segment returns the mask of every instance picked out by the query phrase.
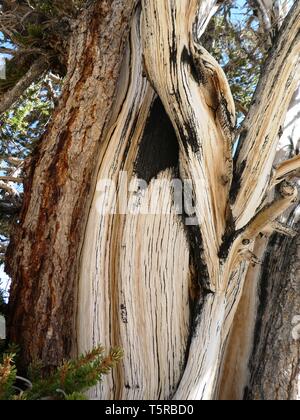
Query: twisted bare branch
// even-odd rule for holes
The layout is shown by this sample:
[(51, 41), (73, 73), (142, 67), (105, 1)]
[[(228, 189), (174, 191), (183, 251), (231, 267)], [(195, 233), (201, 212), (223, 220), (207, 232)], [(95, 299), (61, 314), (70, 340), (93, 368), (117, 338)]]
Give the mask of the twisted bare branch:
[(300, 64), (299, 60), (300, 52), (300, 2), (296, 2), (287, 17), (282, 27), (280, 35), (274, 47), (266, 64), (249, 113), (244, 123), (240, 149), (238, 153), (235, 178), (239, 180), (239, 185), (234, 186), (233, 193), (234, 201), (233, 212), (238, 228), (244, 227), (262, 202), (269, 185), (271, 171), (275, 156), (278, 142), (278, 134), (280, 127), (283, 123), (289, 104), (294, 93), (300, 77)]
[(279, 164), (275, 170), (271, 183), (271, 188), (279, 183), (284, 179), (295, 174), (295, 172), (299, 170), (300, 168), (300, 155), (298, 155), (290, 159)]

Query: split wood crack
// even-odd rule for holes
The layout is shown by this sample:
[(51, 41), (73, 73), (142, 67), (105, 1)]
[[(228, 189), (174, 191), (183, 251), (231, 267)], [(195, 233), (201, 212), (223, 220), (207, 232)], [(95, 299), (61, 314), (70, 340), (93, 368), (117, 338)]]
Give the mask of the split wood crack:
[[(247, 263), (258, 264), (258, 260), (253, 252), (255, 239), (274, 230), (286, 235), (295, 235), (292, 231), (277, 220), (289, 207), (297, 202), (298, 194), (297, 186), (290, 182), (300, 167), (299, 156), (279, 165), (271, 176), (278, 140), (278, 132), (299, 80), (299, 60), (294, 60), (300, 53), (299, 29), (300, 3), (296, 2), (283, 26), (281, 37), (272, 50), (254, 97), (254, 103), (247, 116), (241, 131), (240, 146), (233, 164), (232, 153), (235, 129), (235, 105), (227, 79), (219, 64), (199, 43), (199, 35), (206, 30), (208, 10), (216, 6), (216, 1), (183, 0), (179, 1), (142, 0), (142, 35), (145, 72), (161, 100), (177, 134), (179, 144), (180, 176), (192, 180), (195, 195), (196, 209), (203, 249), (201, 256), (207, 270), (204, 281), (205, 290), (209, 290), (201, 307), (201, 317), (197, 318), (196, 332), (191, 342), (187, 366), (174, 398), (204, 399), (212, 396), (217, 372), (212, 372), (214, 366), (220, 366), (220, 350), (226, 341), (243, 288)], [(268, 192), (276, 186), (278, 192), (271, 203), (266, 204)], [(286, 89), (276, 89), (278, 79)], [(206, 349), (219, 348), (210, 355)], [(190, 383), (198, 385), (190, 390)], [(235, 192), (233, 197), (233, 184), (235, 184)]]

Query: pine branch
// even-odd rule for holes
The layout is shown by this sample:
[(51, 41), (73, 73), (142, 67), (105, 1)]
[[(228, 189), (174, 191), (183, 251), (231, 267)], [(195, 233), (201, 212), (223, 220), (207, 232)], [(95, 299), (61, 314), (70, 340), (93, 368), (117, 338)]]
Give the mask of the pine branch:
[(9, 195), (14, 196), (18, 196), (19, 194), (17, 190), (10, 185), (5, 182), (4, 182), (0, 180), (0, 189), (1, 189), (7, 192)]
[(104, 349), (100, 346), (81, 356), (76, 360), (72, 360), (64, 362), (53, 375), (47, 378), (34, 381), (32, 389), (26, 392), (26, 399), (33, 400), (46, 398), (55, 399), (68, 399), (69, 396), (79, 395), (91, 387), (95, 386), (101, 380), (103, 375), (107, 375), (123, 357), (123, 351), (118, 348), (112, 350), (108, 356), (104, 358)]
[(0, 201), (0, 208), (1, 212), (7, 215), (13, 216), (14, 215), (18, 214), (21, 208), (21, 206), (13, 205), (10, 204), (2, 201)]
[(15, 381), (16, 377), (16, 369), (14, 363), (14, 359), (15, 355), (11, 354), (13, 355), (6, 355), (3, 357), (3, 361), (0, 365), (0, 400), (7, 400), (11, 398), (13, 393), (13, 385)]
[(35, 61), (29, 70), (17, 83), (11, 90), (5, 93), (0, 99), (1, 100), (0, 105), (0, 115), (7, 110), (20, 98), (27, 88), (29, 88), (32, 83), (39, 79), (42, 75), (48, 68), (48, 63), (45, 57), (43, 56)]
[(2, 47), (0, 47), (0, 53), (2, 54), (15, 55), (17, 51), (13, 49)]
[(6, 176), (0, 176), (0, 181), (10, 182), (17, 183), (21, 183), (25, 180), (24, 179), (20, 177)]
[(14, 166), (18, 166), (18, 167), (23, 165), (24, 164), (24, 160), (18, 158), (12, 157), (8, 157), (4, 159), (5, 161), (6, 162)]

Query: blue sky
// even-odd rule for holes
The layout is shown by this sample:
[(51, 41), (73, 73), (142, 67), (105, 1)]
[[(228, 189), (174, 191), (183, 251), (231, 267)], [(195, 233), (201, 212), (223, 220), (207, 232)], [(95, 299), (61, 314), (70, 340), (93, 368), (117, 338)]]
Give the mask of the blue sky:
[(3, 266), (2, 264), (0, 267), (0, 281), (1, 289), (8, 291), (9, 286), (10, 282), (8, 276), (4, 273)]
[[(4, 273), (4, 269), (3, 265), (0, 265), (0, 284), (2, 289), (3, 287), (6, 291), (7, 290), (7, 286), (9, 282), (9, 280), (8, 276)], [(7, 58), (10, 56), (0, 53), (0, 58)], [(7, 47), (11, 47), (11, 45), (7, 44), (2, 45), (2, 46)], [(4, 40), (3, 39), (0, 32), (0, 42)]]

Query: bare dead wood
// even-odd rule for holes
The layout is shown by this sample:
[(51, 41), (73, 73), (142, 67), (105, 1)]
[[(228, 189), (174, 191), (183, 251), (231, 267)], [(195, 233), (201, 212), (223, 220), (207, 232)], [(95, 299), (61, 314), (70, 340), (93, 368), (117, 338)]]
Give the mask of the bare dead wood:
[(294, 174), (295, 172), (296, 171), (300, 169), (300, 155), (298, 155), (288, 160), (283, 162), (276, 167), (271, 184), (271, 186), (273, 186), (277, 184), (289, 176)]
[[(85, 351), (101, 342), (108, 347), (117, 344), (123, 346), (128, 356), (109, 381), (92, 392), (93, 396), (110, 399), (211, 399), (215, 397), (226, 344), (244, 288), (245, 277), (250, 264), (257, 263), (254, 246), (255, 238), (296, 199), (295, 187), (282, 183), (281, 197), (267, 206), (262, 206), (264, 191), (268, 189), (277, 132), (293, 85), (298, 62), (292, 60), (287, 44), (298, 54), (298, 5), (294, 9), (282, 32), (262, 80), (259, 99), (251, 108), (247, 121), (253, 123), (239, 152), (236, 175), (236, 202), (230, 207), (230, 191), (233, 178), (232, 144), (234, 131), (235, 108), (227, 80), (219, 64), (199, 43), (199, 38), (217, 5), (215, 0), (143, 0), (141, 34), (138, 8), (133, 21), (130, 41), (123, 61), (123, 49), (134, 3), (116, 1), (94, 4), (80, 22), (71, 44), (69, 71), (62, 99), (46, 138), (36, 157), (26, 189), (20, 226), (11, 244), (9, 270), (13, 278), (10, 325), (11, 340), (21, 337), (21, 343), (28, 353), (22, 356), (26, 363), (36, 357), (53, 366), (72, 351)], [(187, 234), (180, 219), (172, 213), (172, 196), (166, 187), (156, 194), (172, 215), (108, 214), (100, 212), (104, 202), (97, 180), (110, 179), (121, 189), (120, 172), (126, 169), (130, 181), (136, 182), (139, 175), (150, 182), (144, 193), (154, 193), (154, 178), (170, 181), (175, 175), (192, 180), (195, 193), (198, 226)], [(157, 144), (171, 139), (175, 157), (159, 166), (154, 158), (161, 150)], [(132, 193), (130, 197), (135, 210), (142, 210), (143, 196)], [(278, 74), (284, 85), (276, 85)], [(113, 194), (107, 204), (114, 206)], [(285, 102), (279, 113), (279, 103)]]
[[(132, 27), (130, 44), (123, 64), (116, 104), (109, 131), (100, 154), (98, 178), (99, 184), (107, 178), (115, 183), (117, 190), (129, 187), (120, 178), (120, 170), (125, 171), (131, 186), (140, 177), (149, 181), (149, 186), (139, 198), (128, 191), (128, 200), (134, 204), (134, 213), (127, 212), (127, 199), (121, 215), (102, 213), (103, 195), (100, 190), (96, 190), (90, 212), (82, 254), (81, 272), (79, 289), (77, 326), (79, 352), (92, 347), (100, 340), (108, 347), (117, 343), (127, 350), (122, 364), (112, 377), (91, 394), (96, 398), (136, 399), (167, 398), (172, 395), (180, 379), (189, 337), (190, 308), (188, 304), (191, 279), (189, 249), (185, 232), (176, 214), (172, 214), (172, 197), (166, 181), (171, 182), (176, 170), (162, 165), (155, 169), (156, 162), (161, 159), (159, 146), (175, 137), (175, 143), (170, 143), (176, 147), (176, 136), (160, 102), (155, 99), (155, 94), (148, 81), (143, 75), (143, 66), (140, 30), (140, 10), (137, 10)], [(155, 197), (155, 204), (162, 203), (166, 213), (147, 215), (141, 211), (147, 203), (147, 197)], [(155, 176), (165, 182), (165, 187), (155, 192)], [(113, 194), (106, 206), (114, 206)], [(105, 311), (98, 309), (107, 307)], [(155, 157), (151, 153), (156, 152)]]
[[(232, 112), (234, 120), (234, 104), (226, 78), (221, 68), (209, 54), (196, 43), (193, 27), (198, 5), (198, 1), (182, 1), (177, 4), (160, 4), (156, 1), (152, 2), (144, 1), (143, 6), (143, 35), (145, 63), (150, 80), (158, 93), (176, 129), (180, 143), (182, 178), (187, 178), (193, 180), (198, 206), (196, 212), (204, 242), (204, 252), (211, 282), (206, 286), (212, 290), (216, 288), (218, 252), (225, 231), (226, 219), (226, 211), (232, 174), (232, 135), (233, 131), (229, 122), (223, 120), (222, 115), (216, 114), (214, 110), (221, 109), (221, 94), (228, 106), (228, 112)], [(177, 16), (186, 16), (179, 22)], [(217, 161), (219, 165), (212, 165), (213, 160)], [(208, 63), (206, 67), (200, 63)], [(172, 39), (173, 44), (167, 42)], [(200, 198), (206, 196), (205, 200)], [(192, 104), (197, 103), (197, 107)]]
[(294, 203), (298, 201), (298, 191), (296, 186), (286, 182), (283, 182), (280, 187), (280, 197), (257, 213), (253, 220), (249, 223), (240, 236), (242, 241), (252, 241), (257, 238), (260, 232), (270, 223), (277, 219), (281, 215)]
[(240, 180), (234, 195), (236, 197), (233, 208), (233, 213), (236, 220), (237, 228), (241, 228), (247, 224), (266, 194), (269, 184), (269, 179), (277, 148), (279, 128), (283, 123), (289, 104), (298, 84), (299, 76), (299, 63), (300, 41), (299, 29), (300, 15), (300, 3), (296, 1), (281, 29), (281, 32), (266, 64), (254, 98), (254, 102), (244, 123), (241, 144), (237, 159), (236, 178)]
[[(239, 400), (244, 399), (245, 389), (249, 384), (249, 380), (251, 373), (249, 369), (249, 363), (255, 340), (257, 341), (259, 335), (261, 340), (265, 340), (264, 334), (265, 330), (261, 330), (261, 335), (255, 334), (255, 323), (259, 324), (262, 320), (261, 313), (258, 309), (260, 298), (259, 294), (260, 284), (263, 280), (262, 272), (265, 266), (265, 262), (269, 257), (273, 250), (273, 240), (275, 232), (294, 238), (299, 234), (297, 227), (292, 226), (291, 219), (286, 212), (282, 217), (271, 223), (263, 230), (263, 234), (256, 239), (253, 251), (261, 264), (250, 265), (247, 274), (243, 294), (232, 325), (230, 335), (228, 342), (218, 389), (218, 399), (228, 400)], [(298, 87), (290, 104), (279, 145), (276, 155), (275, 162), (279, 166), (277, 162), (284, 162), (290, 155), (289, 144), (297, 141), (297, 121), (295, 118), (299, 109), (299, 103), (297, 100), (299, 93)], [(289, 346), (285, 346), (281, 348), (282, 356), (289, 358), (291, 354)], [(283, 379), (281, 393), (288, 392), (286, 387), (287, 383)], [(272, 279), (271, 281), (273, 290), (279, 286)], [(292, 305), (288, 308), (293, 313), (297, 311)], [(274, 196), (274, 191), (270, 190), (270, 202)], [(289, 242), (282, 236), (282, 244), (286, 244)], [(292, 214), (296, 214), (297, 207), (292, 207)], [(282, 313), (286, 310), (284, 304), (280, 306)], [(277, 306), (278, 300), (270, 305)], [(287, 271), (283, 275), (290, 276)], [(267, 351), (271, 356), (273, 351)], [(271, 188), (274, 183), (270, 182)], [(275, 389), (270, 387), (271, 392)], [(250, 369), (253, 373), (254, 367)], [(267, 272), (265, 275), (270, 276)], [(281, 223), (284, 219), (285, 223)], [(261, 304), (265, 307), (265, 303)], [(274, 367), (276, 370), (276, 362)]]
[[(196, 210), (204, 243), (204, 259), (207, 265), (206, 287), (210, 289), (210, 294), (204, 297), (191, 342), (187, 363), (182, 379), (175, 395), (175, 399), (211, 399), (215, 393), (218, 368), (222, 360), (222, 352), (227, 339), (242, 292), (248, 264), (257, 261), (251, 249), (255, 239), (266, 225), (272, 222), (294, 202), (297, 197), (295, 187), (283, 185), (282, 198), (257, 213), (259, 199), (253, 209), (245, 198), (241, 207), (249, 222), (246, 226), (238, 222), (235, 234), (230, 233), (230, 226), (225, 209), (228, 198), (226, 186), (219, 181), (226, 176), (230, 185), (231, 174), (229, 152), (230, 124), (222, 119), (221, 115), (217, 113), (214, 119), (209, 119), (210, 112), (205, 106), (216, 109), (214, 105), (218, 99), (218, 91), (210, 90), (217, 76), (219, 83), (217, 88), (222, 89), (229, 112), (230, 95), (224, 87), (223, 78), (218, 70), (218, 64), (204, 52), (202, 57), (214, 71), (206, 74), (205, 66), (201, 65), (201, 50), (193, 44), (192, 32), (192, 20), (195, 15), (196, 4), (191, 1), (167, 5), (155, 1), (149, 2), (145, 0), (143, 4), (144, 18), (144, 51), (147, 73), (151, 82), (160, 96), (176, 130), (180, 144), (180, 158), (182, 174), (194, 180), (198, 209)], [(281, 65), (283, 43), (288, 41), (284, 38), (290, 36), (286, 53), (292, 59), (285, 76), (287, 81), (294, 76), (298, 63), (298, 52), (299, 7), (295, 6), (279, 40), (280, 52), (277, 57), (276, 65)], [(255, 165), (255, 174), (260, 183), (262, 174), (256, 169), (260, 164), (269, 176), (272, 167), (266, 167), (264, 159), (274, 159), (269, 150), (277, 149), (275, 132), (267, 146), (259, 135), (254, 136), (254, 129), (259, 123), (251, 125), (249, 131), (253, 130), (253, 149), (259, 157), (257, 162), (250, 160), (248, 150), (244, 158), (250, 167)], [(272, 111), (276, 115), (283, 95), (287, 95), (287, 105), (296, 85), (290, 80), (291, 89), (280, 93), (272, 91), (272, 99), (276, 97)], [(262, 118), (260, 106), (269, 107), (271, 90), (267, 90), (266, 98), (260, 95), (261, 102), (252, 106), (252, 113), (257, 120)], [(251, 189), (253, 172), (242, 181), (237, 195), (242, 194), (243, 188)], [(214, 167), (214, 158), (209, 153), (211, 143), (215, 144), (214, 153), (223, 152), (215, 159), (219, 167)], [(274, 83), (274, 72), (263, 75), (268, 83)], [(229, 231), (228, 242), (221, 245), (225, 229)], [(241, 157), (249, 140), (246, 141), (240, 153)], [(202, 132), (211, 133), (209, 137), (202, 136)], [(284, 111), (280, 116), (280, 123), (285, 116)], [(204, 185), (207, 179), (212, 189)], [(186, 16), (179, 21), (177, 16)], [(259, 126), (265, 129), (263, 121)], [(277, 67), (276, 75), (282, 68)], [(257, 153), (261, 146), (262, 153)], [(201, 120), (201, 126), (196, 125)], [(213, 206), (218, 202), (218, 208)]]

